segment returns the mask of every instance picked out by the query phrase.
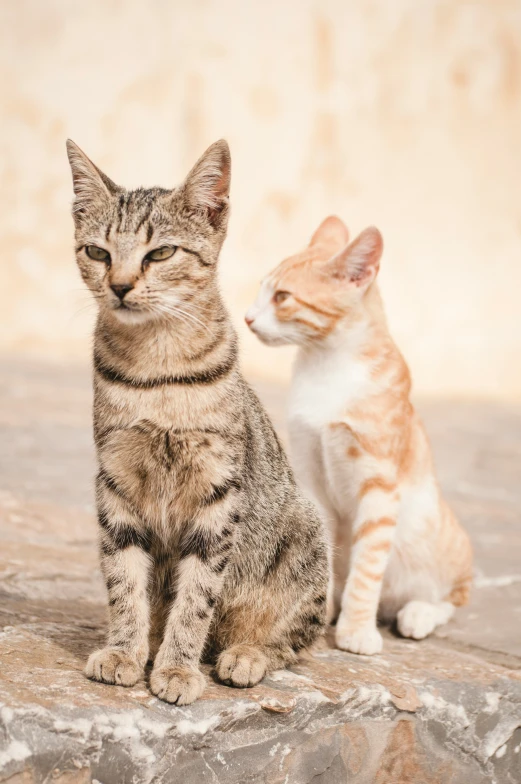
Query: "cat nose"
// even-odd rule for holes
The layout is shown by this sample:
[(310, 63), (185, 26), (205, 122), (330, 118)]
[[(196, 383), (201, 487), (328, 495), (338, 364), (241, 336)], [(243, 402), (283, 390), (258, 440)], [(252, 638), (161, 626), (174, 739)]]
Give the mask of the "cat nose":
[(110, 287), (117, 297), (122, 301), (127, 293), (133, 288), (133, 284), (112, 284)]
[(251, 325), (255, 319), (253, 318), (247, 314), (245, 316), (245, 321), (248, 326), (252, 326)]

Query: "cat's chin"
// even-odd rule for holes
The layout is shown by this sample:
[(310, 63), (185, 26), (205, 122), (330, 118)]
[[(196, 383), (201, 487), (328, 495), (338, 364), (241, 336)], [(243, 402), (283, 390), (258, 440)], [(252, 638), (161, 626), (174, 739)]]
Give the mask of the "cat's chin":
[(256, 330), (252, 330), (258, 339), (264, 344), (273, 347), (289, 345), (289, 342), (283, 338), (279, 336), (274, 336), (262, 333)]
[(154, 320), (154, 314), (148, 311), (137, 310), (120, 307), (113, 310), (112, 314), (120, 323), (128, 325), (139, 325)]

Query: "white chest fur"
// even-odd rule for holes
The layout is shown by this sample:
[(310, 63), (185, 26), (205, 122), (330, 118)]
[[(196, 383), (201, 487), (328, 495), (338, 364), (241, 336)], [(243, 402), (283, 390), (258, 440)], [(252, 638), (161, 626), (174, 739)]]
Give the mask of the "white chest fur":
[(344, 418), (350, 407), (370, 394), (372, 386), (369, 366), (359, 360), (352, 347), (344, 345), (323, 346), (320, 350), (301, 350), (295, 364), (289, 402), (289, 429), (293, 464), (298, 478), (305, 491), (325, 510), (334, 513), (346, 505), (346, 487), (337, 487), (335, 466), (337, 459), (331, 452), (329, 425)]
[(370, 395), (372, 385), (368, 363), (360, 361), (350, 346), (332, 346), (317, 350), (301, 350), (297, 356), (292, 379), (289, 404), (289, 416), (290, 422), (298, 420), (308, 427), (319, 430), (324, 426), (336, 421), (347, 413), (350, 405)]

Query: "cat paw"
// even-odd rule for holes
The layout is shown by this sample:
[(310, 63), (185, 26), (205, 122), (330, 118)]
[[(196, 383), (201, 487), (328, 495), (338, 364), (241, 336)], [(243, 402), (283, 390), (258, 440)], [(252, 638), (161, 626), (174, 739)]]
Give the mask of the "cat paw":
[(437, 604), (416, 600), (407, 603), (397, 614), (397, 625), (399, 633), (404, 637), (410, 638), (418, 640), (423, 639), (432, 633), (438, 625), (445, 623), (449, 620), (454, 611), (454, 606), (447, 602)]
[(153, 669), (150, 678), (150, 689), (157, 697), (169, 703), (180, 705), (187, 705), (192, 703), (200, 697), (205, 689), (206, 683), (204, 676), (197, 668), (188, 666), (163, 666)]
[(222, 652), (218, 658), (216, 668), (218, 678), (225, 684), (241, 688), (250, 687), (260, 682), (266, 673), (268, 664), (266, 656), (255, 646), (244, 644), (238, 644)]
[(340, 617), (336, 629), (335, 635), (337, 647), (343, 650), (358, 654), (367, 655), (373, 655), (381, 652), (383, 647), (383, 639), (378, 629), (374, 626), (370, 626), (357, 629), (349, 628), (342, 624), (342, 618)]
[(133, 657), (126, 653), (118, 649), (110, 648), (106, 648), (95, 652), (90, 655), (85, 670), (87, 678), (109, 684), (114, 684), (129, 687), (135, 685), (139, 680), (143, 673), (143, 669)]

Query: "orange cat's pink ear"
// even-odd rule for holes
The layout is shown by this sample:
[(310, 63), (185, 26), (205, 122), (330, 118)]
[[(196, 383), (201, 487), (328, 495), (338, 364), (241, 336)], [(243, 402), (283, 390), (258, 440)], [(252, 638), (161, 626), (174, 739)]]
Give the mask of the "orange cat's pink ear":
[(345, 280), (360, 288), (367, 288), (377, 275), (381, 256), (383, 251), (383, 239), (379, 230), (375, 227), (368, 227), (357, 238), (331, 260), (328, 265), (334, 277)]
[(335, 216), (330, 216), (324, 219), (311, 238), (310, 247), (318, 244), (327, 245), (339, 249), (345, 246), (349, 240), (349, 233), (347, 228), (342, 220)]

